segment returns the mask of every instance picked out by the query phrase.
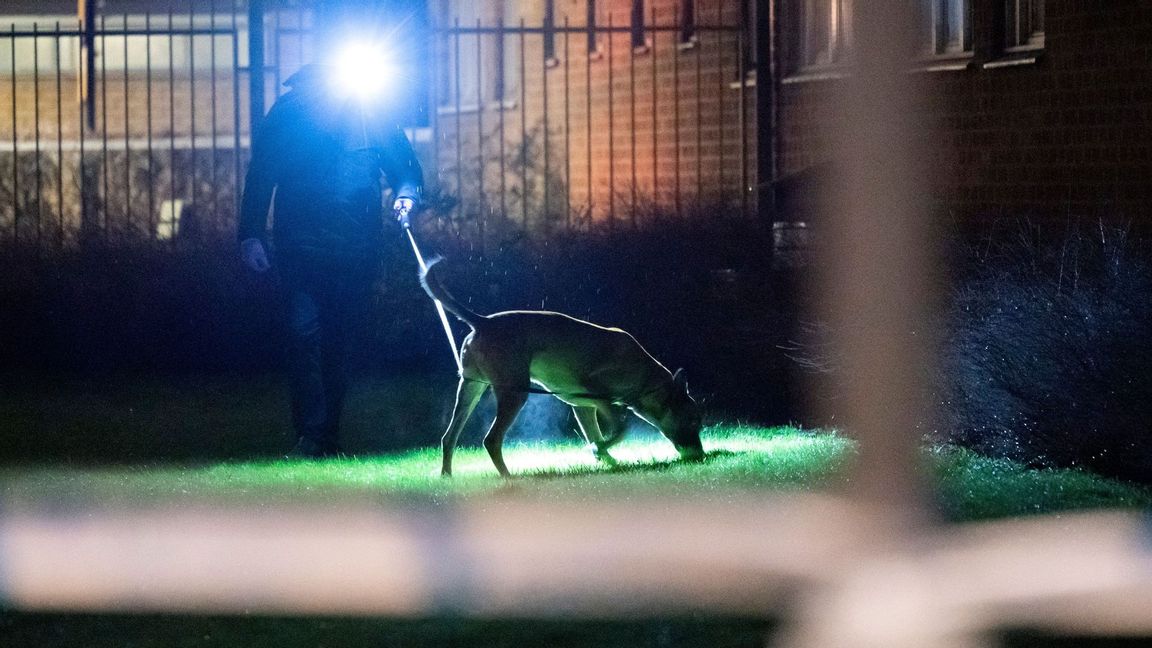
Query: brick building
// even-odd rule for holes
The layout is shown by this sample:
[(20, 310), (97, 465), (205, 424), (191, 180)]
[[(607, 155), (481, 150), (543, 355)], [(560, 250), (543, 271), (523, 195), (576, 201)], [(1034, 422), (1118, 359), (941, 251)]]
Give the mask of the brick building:
[(483, 227), (486, 221), (552, 225), (572, 221), (629, 222), (652, 214), (726, 205), (729, 211), (753, 210), (756, 179), (756, 152), (754, 31), (750, 17), (756, 3), (731, 0), (488, 0), (481, 1), (439, 0), (428, 7), (437, 32), (436, 119), (440, 180), (461, 198), (464, 218)]
[[(852, 63), (852, 0), (405, 0), (429, 24), (426, 109), (412, 133), (456, 223), (482, 232), (640, 219), (654, 212), (754, 213), (786, 220), (796, 198), (768, 190), (838, 157), (830, 141), (831, 100)], [(99, 23), (112, 29), (97, 44), (99, 82), (84, 100), (84, 50), (76, 36), (5, 38), (5, 31), (75, 27), (77, 5), (71, 0), (13, 0), (5, 5), (0, 34), (0, 142), (10, 142), (16, 157), (0, 147), (0, 230), (11, 233), (29, 225), (29, 211), (69, 224), (96, 213), (103, 228), (128, 211), (157, 233), (164, 201), (210, 202), (227, 217), (247, 142), (250, 119), (247, 3), (211, 0), (173, 3), (175, 27), (221, 32), (166, 35), (168, 5), (140, 0), (107, 0)], [(966, 220), (1004, 216), (1149, 218), (1152, 4), (1138, 0), (923, 0), (922, 47), (908, 55), (908, 66), (930, 89), (922, 103), (933, 155), (927, 173), (942, 213)], [(312, 1), (263, 0), (264, 106), (274, 98), (279, 82), (308, 58)], [(51, 167), (53, 159), (74, 156), (82, 142), (109, 149), (109, 156), (86, 157), (85, 177), (75, 164)], [(133, 162), (150, 161), (167, 169), (167, 175), (134, 176)], [(820, 193), (819, 182), (799, 184), (801, 197)], [(188, 164), (199, 170), (191, 174), (171, 172)], [(115, 35), (122, 27), (153, 32)], [(40, 198), (30, 193), (38, 174)]]
[[(934, 153), (930, 180), (942, 211), (965, 220), (1022, 215), (1042, 220), (1070, 217), (1124, 218), (1149, 222), (1152, 181), (1152, 3), (1136, 0), (934, 0), (924, 3), (928, 13), (922, 32), (922, 50), (910, 60), (910, 69), (926, 76), (929, 95), (923, 106), (932, 130), (924, 135)], [(777, 60), (775, 153), (782, 176), (837, 157), (826, 138), (829, 98), (851, 66), (850, 0), (775, 0)]]

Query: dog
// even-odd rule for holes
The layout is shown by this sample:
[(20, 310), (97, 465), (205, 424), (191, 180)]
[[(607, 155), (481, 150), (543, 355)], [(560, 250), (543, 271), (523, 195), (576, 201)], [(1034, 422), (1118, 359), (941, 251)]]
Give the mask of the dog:
[(491, 387), (496, 401), (496, 417), (484, 438), (484, 446), (501, 477), (511, 477), (501, 453), (505, 434), (526, 402), (529, 392), (544, 390), (572, 407), (580, 430), (598, 458), (612, 464), (609, 448), (624, 436), (620, 410), (625, 407), (656, 428), (671, 442), (685, 460), (701, 460), (704, 455), (700, 438), (701, 413), (678, 372), (674, 375), (652, 357), (629, 333), (617, 328), (607, 328), (552, 311), (509, 311), (483, 316), (465, 307), (445, 289), (435, 269), (441, 260), (433, 259), (419, 276), (425, 292), (473, 330), (462, 343), (460, 354), (461, 371), (453, 413), (442, 439), (442, 476), (451, 476), (453, 454), (460, 433), (481, 397)]

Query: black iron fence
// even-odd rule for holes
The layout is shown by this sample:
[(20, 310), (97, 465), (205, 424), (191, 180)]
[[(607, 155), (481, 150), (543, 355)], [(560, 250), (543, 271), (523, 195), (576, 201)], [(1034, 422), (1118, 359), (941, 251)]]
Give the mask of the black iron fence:
[(9, 145), (0, 149), (0, 239), (40, 247), (67, 246), (86, 237), (115, 242), (139, 239), (173, 240), (208, 236), (231, 226), (247, 140), (243, 123), (244, 90), (239, 73), (244, 46), (239, 18), (234, 10), (217, 11), (214, 5), (203, 13), (100, 16), (90, 21), (13, 23), (0, 33), (0, 130)]
[(504, 230), (535, 231), (596, 225), (634, 225), (653, 215), (687, 215), (705, 209), (732, 215), (754, 211), (755, 140), (753, 82), (745, 29), (734, 25), (672, 22), (657, 26), (654, 13), (648, 25), (614, 24), (611, 15), (604, 24), (571, 25), (567, 18), (557, 24), (547, 14), (542, 25), (491, 26), (454, 24), (436, 31), (434, 56), (435, 161), (441, 188), (452, 198), (452, 216), (483, 240)]
[[(733, 215), (754, 211), (755, 135), (749, 33), (719, 13), (712, 25), (697, 15), (658, 23), (655, 12), (646, 22), (633, 14), (624, 26), (608, 20), (578, 25), (547, 15), (534, 27), (521, 19), (510, 25), (461, 24), (459, 18), (433, 29), (428, 41), (427, 110), (411, 132), (426, 163), (432, 206), (457, 233), (484, 241), (511, 234), (603, 224), (636, 224), (652, 214), (688, 215), (705, 207)], [(232, 235), (249, 140), (249, 108), (274, 99), (284, 78), (310, 58), (313, 20), (304, 8), (271, 11), (262, 16), (252, 55), (260, 77), (250, 75), (247, 6), (223, 0), (198, 13), (150, 13), (0, 26), (0, 241), (44, 248), (72, 246), (76, 241), (191, 240)]]

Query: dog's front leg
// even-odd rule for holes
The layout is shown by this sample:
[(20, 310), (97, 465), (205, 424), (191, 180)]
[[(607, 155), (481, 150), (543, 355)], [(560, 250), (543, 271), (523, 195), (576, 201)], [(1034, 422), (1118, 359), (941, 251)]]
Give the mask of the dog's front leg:
[(502, 455), (502, 445), (506, 431), (511, 425), (527, 400), (527, 391), (520, 389), (503, 389), (494, 386), (493, 390), (496, 401), (496, 417), (485, 437), (483, 443), (500, 475), (505, 478), (511, 476), (504, 462)]
[(608, 451), (609, 443), (605, 441), (597, 419), (597, 406), (573, 406), (573, 411), (578, 424), (588, 443), (594, 446), (593, 454), (600, 460), (611, 465), (615, 465), (615, 461)]
[(458, 389), (451, 421), (442, 438), (442, 476), (451, 476), (453, 451), (463, 428), (489, 385), (479, 381), (461, 378)]

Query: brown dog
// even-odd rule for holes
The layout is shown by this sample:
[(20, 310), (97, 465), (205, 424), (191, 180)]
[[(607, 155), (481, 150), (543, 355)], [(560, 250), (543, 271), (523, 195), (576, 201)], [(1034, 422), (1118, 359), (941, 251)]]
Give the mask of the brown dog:
[(698, 406), (688, 393), (682, 381), (650, 356), (630, 334), (617, 328), (606, 328), (559, 313), (544, 311), (509, 311), (486, 316), (475, 313), (455, 300), (445, 289), (433, 269), (439, 260), (433, 260), (420, 278), (427, 293), (473, 329), (461, 346), (461, 376), (452, 418), (442, 440), (442, 475), (451, 476), (453, 452), (461, 431), (483, 394), (491, 386), (496, 400), (496, 417), (484, 439), (485, 447), (501, 476), (511, 476), (502, 458), (502, 443), (506, 432), (525, 403), (534, 383), (572, 407), (582, 432), (601, 460), (612, 462), (607, 449), (623, 436), (616, 410), (626, 407), (657, 428), (671, 441), (684, 459), (699, 459), (704, 456), (700, 439), (701, 417)]

